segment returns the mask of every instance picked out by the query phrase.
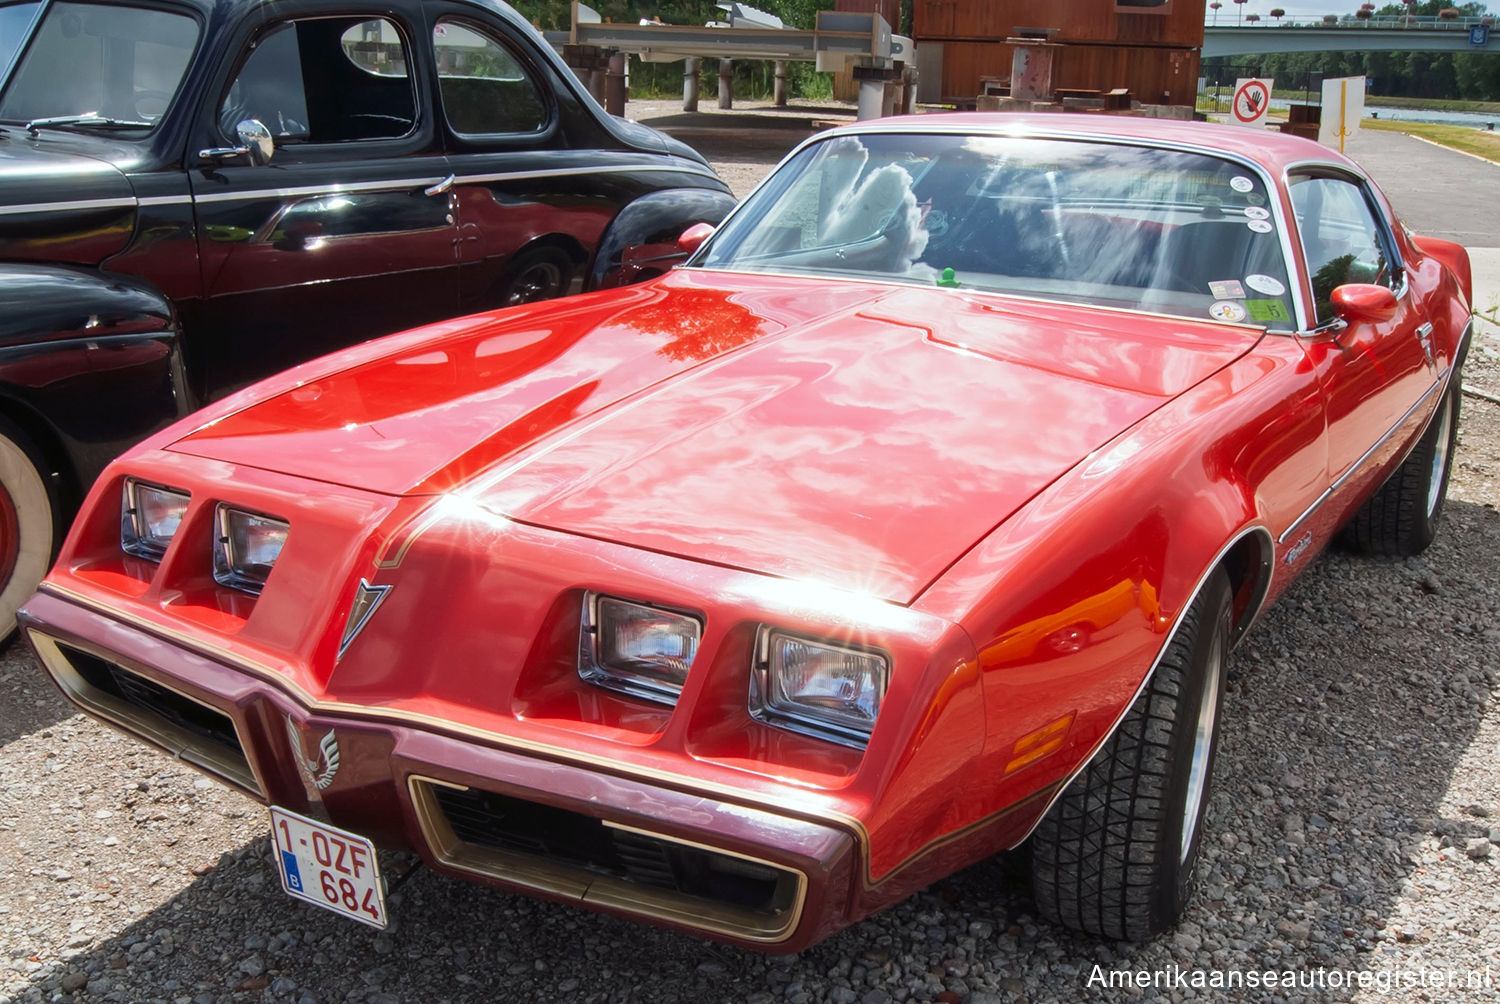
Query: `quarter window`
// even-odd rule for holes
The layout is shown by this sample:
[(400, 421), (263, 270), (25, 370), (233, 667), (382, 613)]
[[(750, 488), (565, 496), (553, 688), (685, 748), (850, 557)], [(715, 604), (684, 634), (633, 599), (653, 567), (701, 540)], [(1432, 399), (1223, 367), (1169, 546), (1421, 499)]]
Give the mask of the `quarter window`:
[(1398, 283), (1386, 234), (1378, 224), (1360, 185), (1340, 178), (1306, 176), (1291, 179), (1290, 195), (1313, 289), (1318, 325), (1329, 323), (1335, 318), (1330, 295), (1336, 287), (1349, 283), (1375, 283), (1395, 289)]
[(442, 20), (434, 27), (433, 40), (444, 113), (451, 130), (462, 135), (490, 135), (540, 132), (547, 124), (548, 110), (538, 89), (526, 70), (509, 48), (487, 34), (457, 21)]
[(337, 17), (282, 23), (259, 35), (221, 103), (218, 122), (225, 135), (233, 137), (238, 122), (255, 118), (269, 129), (279, 146), (302, 143), (321, 144), (400, 137), (414, 130), (416, 102), (407, 68), (409, 61), (403, 38), (395, 24), (384, 18)]

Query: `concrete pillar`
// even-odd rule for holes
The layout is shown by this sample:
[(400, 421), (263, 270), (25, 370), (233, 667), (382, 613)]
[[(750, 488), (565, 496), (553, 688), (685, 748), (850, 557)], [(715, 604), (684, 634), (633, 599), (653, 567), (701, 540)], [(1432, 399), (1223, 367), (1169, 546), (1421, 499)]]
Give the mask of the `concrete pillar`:
[(774, 81), (773, 96), (775, 106), (783, 108), (787, 106), (787, 88), (786, 79), (787, 63), (783, 60), (776, 60), (774, 64)]
[(877, 118), (882, 116), (886, 89), (886, 81), (879, 79), (865, 79), (859, 81), (858, 107), (857, 118), (861, 120)]
[(700, 59), (696, 57), (690, 57), (685, 60), (683, 87), (683, 111), (688, 112), (694, 112), (698, 111), (700, 75)]
[(718, 108), (723, 109), (732, 109), (732, 61), (728, 59), (721, 59), (719, 65), (718, 100)]
[(626, 57), (624, 53), (614, 52), (609, 56), (605, 78), (605, 108), (612, 115), (623, 117), (627, 100), (625, 63)]

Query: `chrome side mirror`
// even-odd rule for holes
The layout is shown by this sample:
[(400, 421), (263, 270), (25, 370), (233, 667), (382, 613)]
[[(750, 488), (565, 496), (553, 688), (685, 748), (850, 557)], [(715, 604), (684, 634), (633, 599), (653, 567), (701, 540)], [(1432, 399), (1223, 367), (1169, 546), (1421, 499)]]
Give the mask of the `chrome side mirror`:
[(236, 127), (236, 133), (240, 146), (249, 157), (252, 164), (257, 166), (266, 164), (271, 160), (274, 150), (274, 142), (271, 133), (263, 123), (255, 119), (246, 119), (239, 122)]

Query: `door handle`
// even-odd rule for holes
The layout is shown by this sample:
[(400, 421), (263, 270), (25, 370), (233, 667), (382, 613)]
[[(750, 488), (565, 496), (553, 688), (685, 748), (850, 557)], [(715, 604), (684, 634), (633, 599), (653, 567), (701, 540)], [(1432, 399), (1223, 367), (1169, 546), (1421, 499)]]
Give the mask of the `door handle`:
[(423, 194), (427, 196), (437, 196), (445, 193), (452, 188), (456, 180), (455, 175), (451, 174), (437, 183), (423, 190)]

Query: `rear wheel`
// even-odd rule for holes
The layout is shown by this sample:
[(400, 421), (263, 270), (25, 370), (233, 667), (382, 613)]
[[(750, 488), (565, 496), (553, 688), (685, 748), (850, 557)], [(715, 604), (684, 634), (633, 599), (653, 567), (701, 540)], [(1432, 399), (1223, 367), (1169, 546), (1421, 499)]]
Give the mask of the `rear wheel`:
[(10, 422), (0, 419), (0, 639), (8, 638), (15, 629), (17, 609), (34, 591), (46, 572), (52, 557), (60, 524), (53, 493), (49, 490), (37, 452), (24, 434)]
[(498, 305), (511, 306), (563, 296), (567, 293), (572, 280), (574, 266), (570, 257), (560, 249), (551, 247), (540, 247), (525, 251), (516, 256), (498, 287)]
[(1219, 717), (1231, 627), (1229, 580), (1223, 570), (1215, 570), (1190, 608), (1147, 684), (1113, 734), (1048, 811), (1030, 840), (1033, 889), (1039, 911), (1057, 924), (1095, 935), (1133, 941), (1146, 939), (1174, 923), (1194, 892), (1196, 867), (1217, 744)]
[(1435, 537), (1446, 494), (1456, 442), (1462, 385), (1455, 373), (1451, 383), (1421, 440), (1385, 483), (1360, 508), (1341, 531), (1340, 542), (1354, 551), (1391, 556), (1413, 556), (1425, 550)]

